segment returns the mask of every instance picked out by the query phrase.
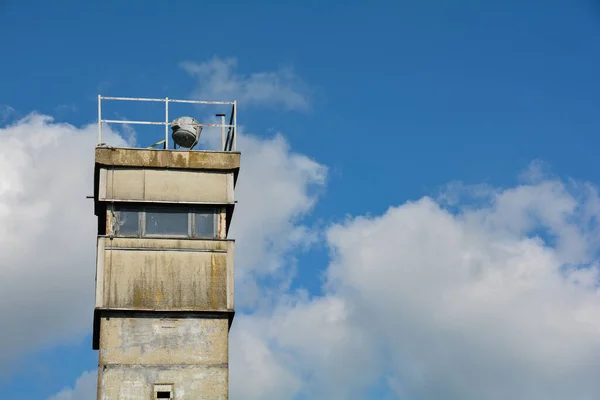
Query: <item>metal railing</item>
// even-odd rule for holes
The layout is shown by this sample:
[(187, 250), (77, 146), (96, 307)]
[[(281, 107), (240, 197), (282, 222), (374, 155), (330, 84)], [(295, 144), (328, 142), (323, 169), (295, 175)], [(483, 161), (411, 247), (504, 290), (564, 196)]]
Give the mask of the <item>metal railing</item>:
[[(225, 114), (216, 114), (222, 118), (220, 124), (202, 123), (198, 123), (199, 126), (206, 127), (220, 127), (222, 139), (222, 151), (236, 151), (237, 113), (236, 101), (211, 101), (189, 100), (181, 100), (165, 98), (164, 99), (148, 98), (108, 97), (98, 95), (98, 145), (102, 144), (102, 124), (127, 124), (150, 125), (165, 125), (164, 149), (169, 149), (169, 126), (171, 123), (169, 119), (169, 103), (203, 104), (206, 105), (232, 105), (232, 107), (229, 124), (225, 124)], [(155, 102), (165, 102), (165, 117), (164, 121), (148, 121), (126, 120), (116, 120), (102, 119), (102, 102), (107, 100), (128, 101)], [(227, 134), (224, 129), (228, 127)]]

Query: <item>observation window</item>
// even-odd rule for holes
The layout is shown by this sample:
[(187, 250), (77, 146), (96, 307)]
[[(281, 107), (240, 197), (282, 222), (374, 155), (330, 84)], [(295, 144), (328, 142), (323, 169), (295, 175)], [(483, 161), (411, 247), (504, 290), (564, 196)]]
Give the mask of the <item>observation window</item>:
[(159, 207), (155, 205), (151, 206), (137, 205), (115, 204), (112, 221), (112, 232), (115, 236), (132, 237), (179, 237), (202, 238), (218, 238), (219, 209), (215, 207), (197, 206), (190, 207), (168, 206)]

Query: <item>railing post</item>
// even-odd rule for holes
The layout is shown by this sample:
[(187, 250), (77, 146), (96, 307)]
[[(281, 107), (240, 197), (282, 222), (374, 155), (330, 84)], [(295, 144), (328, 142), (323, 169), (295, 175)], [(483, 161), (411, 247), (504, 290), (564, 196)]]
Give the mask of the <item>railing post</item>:
[(169, 99), (167, 96), (165, 99), (165, 149), (169, 149), (168, 133), (169, 131), (169, 108), (168, 110)]
[(234, 119), (233, 123), (234, 127), (233, 132), (233, 151), (236, 151), (236, 147), (237, 129), (237, 101), (234, 101), (233, 108), (233, 119)]
[(217, 117), (221, 117), (221, 134), (222, 140), (221, 151), (226, 151), (225, 146), (225, 140), (226, 142), (225, 135), (225, 117), (226, 115), (222, 113), (216, 114)]
[(102, 119), (101, 106), (101, 100), (102, 98), (100, 94), (98, 96), (98, 144), (99, 146), (102, 142), (102, 132), (101, 134), (102, 126), (102, 122), (101, 117)]

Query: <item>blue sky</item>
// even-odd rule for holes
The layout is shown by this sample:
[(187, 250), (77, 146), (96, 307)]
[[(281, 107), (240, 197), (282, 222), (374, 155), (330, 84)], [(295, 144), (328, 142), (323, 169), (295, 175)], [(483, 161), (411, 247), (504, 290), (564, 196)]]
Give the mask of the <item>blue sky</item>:
[[(294, 177), (312, 176), (301, 182), (301, 190), (314, 204), (302, 203), (281, 218), (287, 226), (310, 228), (318, 238), (305, 245), (289, 245), (275, 257), (296, 266), (290, 290), (276, 295), (296, 295), (295, 289), (307, 289), (308, 299), (299, 300), (291, 311), (278, 303), (258, 312), (252, 302), (240, 327), (254, 327), (253, 318), (271, 318), (306, 307), (312, 309), (314, 301), (340, 299), (359, 309), (346, 295), (356, 288), (332, 289), (325, 283), (352, 267), (343, 265), (343, 239), (365, 215), (365, 232), (385, 224), (389, 207), (403, 207), (426, 196), (436, 199), (449, 183), (459, 181), (470, 188), (487, 187), (485, 194), (518, 191), (532, 162), (543, 166), (543, 178), (536, 177), (529, 192), (539, 197), (506, 203), (534, 211), (548, 232), (559, 237), (570, 220), (582, 221), (570, 215), (558, 226), (554, 215), (561, 216), (573, 209), (592, 209), (580, 188), (600, 182), (600, 172), (595, 168), (600, 139), (600, 3), (589, 0), (504, 1), (342, 2), (226, 2), (79, 2), (0, 1), (0, 35), (4, 56), (0, 66), (0, 128), (16, 125), (34, 111), (81, 129), (96, 119), (96, 95), (185, 98), (201, 93), (224, 94), (201, 86), (207, 82), (185, 70), (183, 63), (214, 65), (216, 59), (239, 82), (252, 81), (254, 74), (268, 73), (275, 87), (303, 101), (295, 104), (289, 97), (255, 100), (248, 93), (224, 92), (241, 97), (239, 119), (253, 144), (246, 147), (258, 149), (280, 132), (289, 147), (282, 152), (307, 157), (327, 170), (326, 183), (320, 182), (316, 168), (298, 172)], [(97, 362), (86, 331), (77, 330), (18, 355), (0, 383), (0, 392), (12, 399), (45, 399), (74, 384), (83, 371), (93, 371)], [(380, 373), (359, 390), (361, 398), (434, 399), (438, 389), (409, 383), (405, 361), (378, 360)], [(574, 225), (579, 236), (543, 246), (564, 263), (594, 264), (597, 259), (576, 253), (595, 238), (593, 229)], [(316, 398), (330, 390), (310, 377), (319, 370), (307, 361), (291, 369), (304, 389), (282, 389), (274, 398)], [(495, 202), (490, 207), (501, 215), (485, 220), (512, 221), (508, 231), (519, 225), (518, 238), (525, 240), (535, 226), (520, 227), (525, 214), (513, 210), (508, 217)], [(271, 276), (263, 271), (256, 279), (269, 290)], [(527, 399), (525, 388), (516, 387), (510, 395)], [(427, 356), (404, 355), (428, 366)], [(591, 383), (587, 393), (574, 398), (600, 394)], [(458, 384), (448, 390), (466, 399)], [(263, 339), (273, 352), (277, 338)], [(435, 232), (424, 230), (426, 237), (435, 237)], [(428, 332), (424, 325), (414, 332)], [(595, 341), (589, 348), (599, 350)]]

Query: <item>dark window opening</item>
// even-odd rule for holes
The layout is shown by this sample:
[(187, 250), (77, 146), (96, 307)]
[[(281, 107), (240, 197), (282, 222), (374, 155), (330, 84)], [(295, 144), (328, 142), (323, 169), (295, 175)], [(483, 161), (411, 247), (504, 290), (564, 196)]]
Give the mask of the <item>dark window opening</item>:
[(100, 212), (97, 217), (98, 222), (97, 227), (98, 225), (98, 235), (103, 235), (107, 232), (106, 221), (106, 209), (104, 209), (103, 212)]
[(171, 393), (168, 391), (158, 391), (157, 394), (157, 399), (171, 399)]

